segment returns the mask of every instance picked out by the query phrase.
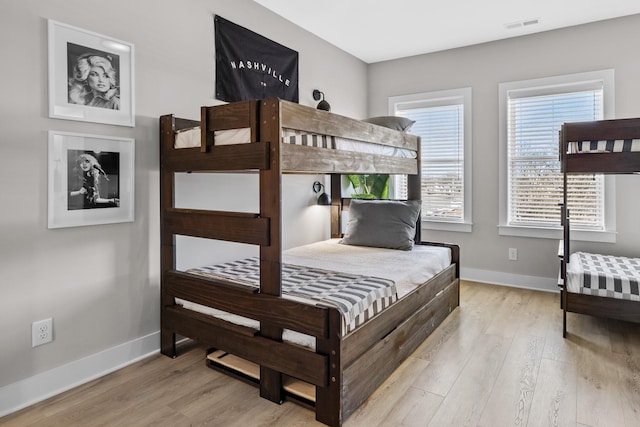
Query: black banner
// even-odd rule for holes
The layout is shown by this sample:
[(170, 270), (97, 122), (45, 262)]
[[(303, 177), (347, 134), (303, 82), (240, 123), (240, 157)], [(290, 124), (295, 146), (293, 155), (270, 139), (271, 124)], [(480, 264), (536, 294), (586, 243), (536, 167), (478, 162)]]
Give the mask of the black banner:
[(298, 52), (290, 49), (216, 15), (214, 19), (215, 23), (216, 77), (216, 98), (227, 102), (274, 97), (295, 102), (299, 102), (298, 87)]

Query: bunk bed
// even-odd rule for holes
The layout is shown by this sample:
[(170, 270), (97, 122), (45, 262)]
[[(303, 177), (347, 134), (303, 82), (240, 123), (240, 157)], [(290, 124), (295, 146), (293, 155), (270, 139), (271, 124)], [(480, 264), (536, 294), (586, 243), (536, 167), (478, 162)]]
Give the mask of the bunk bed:
[(567, 312), (572, 312), (627, 321), (640, 322), (640, 294), (637, 286), (640, 281), (640, 259), (613, 256), (580, 252), (571, 253), (570, 244), (570, 214), (567, 203), (568, 195), (568, 175), (578, 173), (627, 174), (640, 172), (640, 118), (635, 118), (563, 124), (559, 136), (559, 149), (561, 166), (564, 177), (563, 188), (564, 195), (561, 207), (561, 224), (563, 228), (563, 237), (558, 250), (561, 264), (559, 285), (561, 289), (561, 307), (563, 311), (563, 337), (567, 336)]
[[(283, 296), (281, 173), (318, 173), (331, 175), (331, 238), (341, 238), (341, 214), (347, 201), (340, 196), (340, 173), (375, 173), (408, 174), (409, 200), (420, 200), (419, 138), (399, 131), (274, 98), (257, 101), (246, 101), (202, 108), (199, 122), (167, 115), (160, 117), (161, 247), (161, 353), (171, 357), (177, 357), (176, 335), (192, 338), (211, 348), (211, 354), (230, 354), (242, 362), (224, 368), (243, 378), (247, 378), (243, 363), (252, 364), (262, 397), (280, 403), (286, 398), (301, 401), (314, 409), (317, 421), (338, 427), (424, 340), (459, 304), (459, 248), (454, 244), (421, 242), (418, 217), (415, 239), (416, 246), (447, 249), (448, 259), (443, 269), (352, 330), (344, 331), (340, 311), (328, 304), (308, 304)], [(226, 171), (258, 171), (260, 193), (260, 212), (244, 213), (176, 208), (174, 202), (175, 174), (179, 172), (221, 172)], [(193, 272), (176, 270), (176, 235), (182, 235), (260, 245), (258, 287), (216, 276), (206, 277)], [(185, 301), (257, 322), (258, 326), (246, 326), (190, 308), (179, 301)], [(283, 338), (283, 331), (293, 331), (311, 337), (314, 344), (311, 350)], [(382, 151), (363, 152), (358, 148), (340, 148), (343, 140), (350, 144), (382, 147)], [(289, 380), (304, 382), (311, 391), (298, 393), (286, 387)], [(178, 142), (183, 133), (187, 142)]]

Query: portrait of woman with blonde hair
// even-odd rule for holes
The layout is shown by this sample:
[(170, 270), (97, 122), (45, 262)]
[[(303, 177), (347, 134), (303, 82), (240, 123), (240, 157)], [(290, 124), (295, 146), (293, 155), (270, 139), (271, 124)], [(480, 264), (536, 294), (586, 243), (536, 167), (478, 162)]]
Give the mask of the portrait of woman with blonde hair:
[(82, 152), (77, 155), (73, 161), (74, 165), (69, 167), (69, 179), (68, 186), (69, 190), (68, 207), (69, 210), (80, 209), (86, 209), (102, 207), (114, 207), (119, 205), (119, 199), (116, 197), (104, 197), (108, 190), (102, 187), (107, 187), (110, 180), (95, 156), (86, 152)]
[(68, 102), (71, 104), (78, 104), (93, 107), (120, 110), (120, 98), (116, 67), (112, 63), (114, 58), (110, 54), (93, 52), (83, 54), (78, 56), (69, 72), (68, 91)]

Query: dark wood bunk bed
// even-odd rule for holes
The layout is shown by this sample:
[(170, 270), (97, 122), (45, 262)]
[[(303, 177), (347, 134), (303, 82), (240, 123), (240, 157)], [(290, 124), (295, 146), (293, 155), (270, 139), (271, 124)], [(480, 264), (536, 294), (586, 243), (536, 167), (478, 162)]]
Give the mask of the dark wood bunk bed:
[[(418, 232), (416, 244), (449, 248), (451, 261), (448, 267), (351, 332), (342, 335), (340, 314), (336, 308), (303, 304), (281, 297), (282, 264), (281, 173), (312, 173), (331, 174), (331, 237), (340, 237), (340, 216), (344, 201), (340, 197), (340, 173), (385, 173), (409, 175), (409, 199), (420, 200), (419, 137), (274, 98), (260, 101), (248, 101), (202, 108), (200, 121), (183, 120), (169, 115), (160, 117), (161, 216), (161, 353), (176, 358), (176, 335), (192, 338), (207, 346), (227, 352), (258, 365), (260, 396), (281, 403), (288, 396), (283, 387), (283, 379), (294, 378), (315, 386), (314, 408), (317, 421), (338, 427), (431, 333), (459, 304), (459, 247), (451, 244), (420, 242)], [(182, 235), (260, 245), (260, 290), (222, 280), (214, 280), (176, 270), (175, 235)], [(260, 212), (253, 214), (176, 208), (174, 204), (174, 182), (175, 172), (259, 171)], [(411, 149), (418, 152), (417, 158), (402, 158), (280, 143), (283, 137), (283, 128)], [(176, 305), (177, 298), (260, 321), (259, 330), (241, 326)], [(249, 129), (251, 143), (216, 146), (216, 131), (240, 128)], [(177, 131), (194, 126), (201, 127), (201, 146), (196, 148), (174, 148)], [(315, 337), (315, 352), (281, 340), (283, 328)]]
[[(561, 289), (561, 307), (563, 311), (563, 338), (567, 335), (567, 312), (571, 312), (632, 322), (640, 322), (640, 301), (568, 291), (567, 268), (571, 257), (570, 240), (570, 211), (568, 207), (568, 175), (577, 173), (586, 174), (628, 174), (640, 172), (640, 118), (628, 119), (607, 120), (588, 122), (564, 123), (559, 134), (559, 149), (561, 165), (564, 178), (563, 186), (564, 190), (563, 202), (561, 206), (561, 220), (563, 228), (563, 237), (559, 249), (559, 255), (561, 264), (559, 285)], [(640, 282), (640, 276), (634, 279)]]

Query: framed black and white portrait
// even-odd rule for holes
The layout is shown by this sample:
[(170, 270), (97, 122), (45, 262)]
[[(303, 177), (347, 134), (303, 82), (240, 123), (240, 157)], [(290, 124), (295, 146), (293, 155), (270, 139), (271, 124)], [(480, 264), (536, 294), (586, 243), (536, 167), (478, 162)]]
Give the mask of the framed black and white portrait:
[(63, 132), (49, 131), (48, 173), (48, 228), (56, 228), (124, 222), (132, 222), (134, 218), (134, 139)]
[(49, 64), (49, 116), (55, 118), (130, 126), (135, 126), (134, 99), (134, 45), (129, 43), (51, 20), (48, 22)]

